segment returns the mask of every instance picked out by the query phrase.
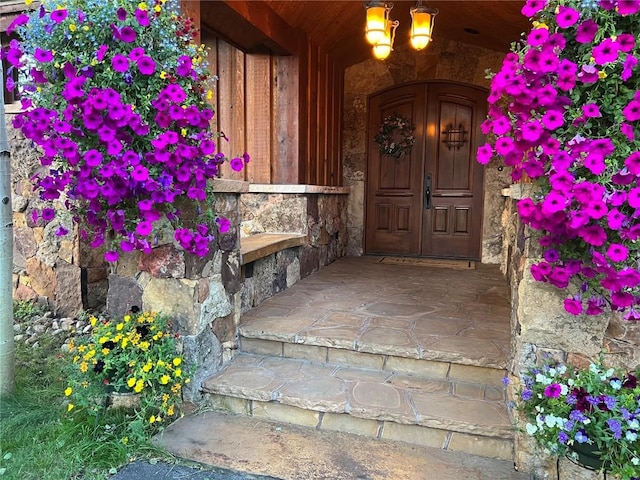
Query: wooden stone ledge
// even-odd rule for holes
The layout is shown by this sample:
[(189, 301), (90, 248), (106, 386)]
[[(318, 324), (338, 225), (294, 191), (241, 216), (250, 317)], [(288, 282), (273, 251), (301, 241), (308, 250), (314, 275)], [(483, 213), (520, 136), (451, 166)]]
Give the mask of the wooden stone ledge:
[(292, 233), (262, 233), (240, 238), (241, 265), (244, 265), (274, 253), (285, 249), (303, 245), (307, 242), (307, 235)]

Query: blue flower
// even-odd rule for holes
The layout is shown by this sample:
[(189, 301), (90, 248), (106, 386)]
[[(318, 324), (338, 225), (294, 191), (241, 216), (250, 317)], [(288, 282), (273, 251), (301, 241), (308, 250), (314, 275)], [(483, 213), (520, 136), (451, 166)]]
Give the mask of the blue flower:
[(586, 434), (586, 432), (582, 429), (578, 431), (575, 436), (575, 440), (579, 443), (586, 443), (589, 439), (589, 438)]

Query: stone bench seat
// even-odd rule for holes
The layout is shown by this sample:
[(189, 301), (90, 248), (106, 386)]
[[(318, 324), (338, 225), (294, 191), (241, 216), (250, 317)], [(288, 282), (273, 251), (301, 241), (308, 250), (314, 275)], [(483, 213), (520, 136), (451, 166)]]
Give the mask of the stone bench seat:
[(240, 238), (241, 265), (247, 264), (276, 252), (289, 248), (304, 245), (307, 239), (307, 235), (296, 233), (262, 233)]

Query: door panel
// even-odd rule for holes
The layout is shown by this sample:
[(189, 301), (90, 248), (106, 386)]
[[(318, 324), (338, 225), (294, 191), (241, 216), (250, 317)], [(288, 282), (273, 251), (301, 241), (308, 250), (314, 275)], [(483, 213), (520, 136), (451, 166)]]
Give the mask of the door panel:
[(433, 177), (432, 208), (423, 209), (423, 240), (421, 246), (421, 254), (426, 256), (480, 259), (483, 193), (483, 168), (476, 162), (475, 153), (482, 137), (479, 126), (486, 116), (486, 94), (479, 90), (462, 86), (437, 83), (428, 85), (425, 172)]
[[(483, 169), (475, 160), (475, 152), (482, 139), (479, 127), (486, 114), (486, 93), (476, 88), (436, 82), (407, 85), (370, 97), (368, 128), (368, 161), (366, 190), (365, 249), (366, 253), (376, 253), (480, 259), (483, 189)], [(415, 143), (410, 153), (399, 159), (381, 156), (373, 137), (386, 116), (398, 114), (408, 118), (415, 124)]]
[(422, 162), (423, 140), (422, 136), (417, 136), (412, 151), (398, 159), (380, 155), (378, 146), (372, 139), (385, 117), (395, 114), (408, 118), (416, 126), (415, 133), (424, 127), (424, 107), (425, 93), (423, 85), (412, 85), (399, 88), (373, 98), (370, 103), (369, 130), (369, 166), (367, 170), (366, 219), (365, 240), (367, 253), (394, 253), (419, 255), (420, 251), (420, 241), (422, 225)]

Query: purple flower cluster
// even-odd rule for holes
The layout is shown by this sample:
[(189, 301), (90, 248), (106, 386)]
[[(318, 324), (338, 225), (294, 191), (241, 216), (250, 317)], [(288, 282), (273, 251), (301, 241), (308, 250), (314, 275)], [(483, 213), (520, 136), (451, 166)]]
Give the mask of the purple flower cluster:
[(580, 1), (528, 0), (521, 12), (528, 17), (535, 17), (534, 27), (523, 42), (505, 57), (501, 70), (493, 77), (489, 99), (489, 115), (481, 127), (490, 140), (478, 149), (478, 161), (485, 164), (497, 157), (511, 168), (514, 182), (527, 177), (540, 186), (540, 192), (517, 203), (521, 221), (542, 233), (538, 241), (545, 250), (544, 260), (533, 266), (531, 272), (534, 279), (565, 290), (575, 283), (582, 286), (579, 292), (566, 299), (564, 305), (568, 313), (595, 315), (602, 313), (608, 304), (615, 310), (625, 311), (626, 318), (640, 319), (640, 278), (636, 242), (640, 237), (640, 115), (640, 82), (637, 65), (640, 52), (637, 36), (640, 19), (640, 2), (602, 0), (595, 2), (597, 8), (585, 8)]
[[(219, 150), (210, 122), (214, 114), (206, 103), (204, 79), (194, 66), (194, 47), (177, 45), (171, 44), (164, 50), (156, 45), (153, 37), (169, 24), (181, 21), (164, 9), (165, 2), (158, 0), (153, 13), (130, 2), (115, 2), (100, 8), (111, 8), (113, 17), (107, 20), (110, 38), (103, 38), (87, 57), (60, 49), (37, 46), (33, 49), (14, 41), (2, 53), (15, 68), (26, 68), (24, 53), (31, 54), (37, 65), (30, 68), (25, 90), (34, 93), (22, 102), (27, 111), (16, 116), (14, 125), (42, 151), (40, 161), (45, 170), (33, 178), (43, 200), (61, 202), (74, 213), (74, 220), (82, 225), (81, 235), (89, 240), (92, 248), (107, 244), (106, 261), (116, 261), (120, 251), (151, 251), (157, 223), (165, 218), (175, 224), (174, 239), (188, 252), (201, 256), (208, 254), (215, 229), (222, 233), (229, 229), (229, 222), (221, 218), (214, 222), (196, 221), (188, 227), (182, 226), (176, 201), (182, 198), (192, 202), (196, 215), (202, 211), (200, 203), (208, 204), (207, 181), (218, 176), (226, 155)], [(37, 13), (18, 17), (11, 28), (23, 25), (36, 29), (43, 25), (54, 37), (57, 29), (63, 29), (65, 39), (74, 32), (80, 37), (79, 23), (85, 22), (86, 31), (97, 27), (80, 8), (72, 10), (58, 8), (48, 11), (43, 5)], [(40, 212), (34, 211), (34, 220), (53, 221), (56, 211), (47, 208)], [(249, 160), (249, 155), (232, 159), (232, 168), (240, 171)], [(63, 228), (58, 228), (58, 235), (69, 233)], [(152, 44), (139, 43), (149, 37)]]

